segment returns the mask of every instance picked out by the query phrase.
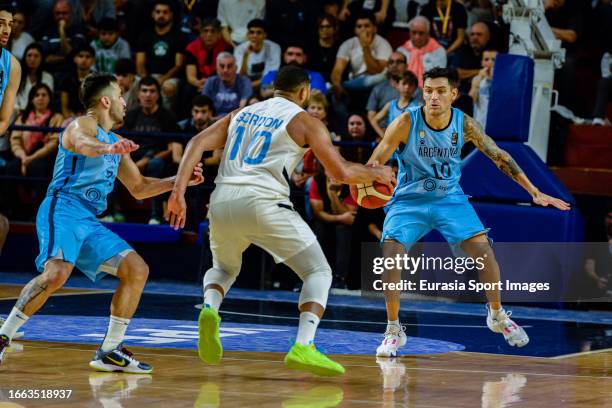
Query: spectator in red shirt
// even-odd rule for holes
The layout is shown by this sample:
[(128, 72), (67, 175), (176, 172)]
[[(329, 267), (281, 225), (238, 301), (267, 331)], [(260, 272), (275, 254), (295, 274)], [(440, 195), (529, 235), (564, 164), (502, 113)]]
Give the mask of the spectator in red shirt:
[(208, 78), (216, 73), (216, 58), (222, 52), (231, 50), (231, 48), (222, 37), (220, 22), (215, 18), (204, 20), (201, 25), (199, 37), (187, 45), (186, 50), (186, 74), (187, 82), (201, 93)]
[(323, 172), (314, 177), (310, 186), (309, 195), (314, 218), (312, 227), (322, 246), (330, 264), (334, 266), (333, 270), (334, 276), (332, 287), (346, 289), (346, 280), (350, 266), (352, 242), (352, 226), (354, 222), (358, 205), (351, 197), (348, 186), (334, 183)]

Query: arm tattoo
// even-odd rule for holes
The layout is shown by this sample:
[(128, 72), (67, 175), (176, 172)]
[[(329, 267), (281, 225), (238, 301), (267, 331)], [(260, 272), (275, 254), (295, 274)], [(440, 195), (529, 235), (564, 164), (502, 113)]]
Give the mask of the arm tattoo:
[(465, 114), (464, 129), (464, 138), (466, 142), (470, 141), (475, 144), (476, 147), (492, 160), (499, 169), (512, 179), (517, 180), (518, 176), (524, 172), (522, 170), (515, 161), (507, 152), (500, 148), (496, 144), (484, 131), (480, 125), (472, 118)]
[(25, 306), (47, 289), (46, 283), (43, 283), (41, 278), (39, 276), (29, 282), (22, 290), (19, 298), (15, 306), (18, 309), (22, 311), (24, 310)]

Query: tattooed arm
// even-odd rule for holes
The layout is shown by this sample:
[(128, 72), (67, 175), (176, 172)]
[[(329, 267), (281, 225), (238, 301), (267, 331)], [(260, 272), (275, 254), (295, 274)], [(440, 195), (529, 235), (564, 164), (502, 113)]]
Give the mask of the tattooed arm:
[(468, 115), (464, 115), (464, 138), (466, 142), (472, 142), (481, 151), (494, 162), (499, 169), (523, 187), (532, 197), (534, 203), (544, 206), (551, 205), (561, 210), (569, 210), (569, 204), (559, 199), (547, 195), (541, 192), (535, 187), (515, 161), (506, 151), (502, 149), (485, 133), (480, 124)]

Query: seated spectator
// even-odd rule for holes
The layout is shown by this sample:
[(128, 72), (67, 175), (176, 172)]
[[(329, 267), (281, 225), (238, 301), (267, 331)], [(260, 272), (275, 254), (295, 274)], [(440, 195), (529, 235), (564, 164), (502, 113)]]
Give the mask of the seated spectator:
[(49, 26), (46, 32), (42, 38), (43, 52), (45, 56), (46, 67), (54, 76), (55, 81), (60, 83), (70, 70), (71, 64), (70, 58), (73, 54), (73, 50), (86, 43), (86, 38), (82, 29), (73, 23), (73, 11), (69, 0), (55, 0), (53, 7), (53, 14), (54, 24)]
[(94, 40), (90, 43), (96, 54), (96, 64), (95, 68), (97, 72), (102, 72), (114, 74), (116, 65), (119, 59), (131, 59), (131, 53), (130, 47), (126, 40), (119, 36), (119, 29), (117, 20), (109, 18), (103, 18), (98, 24), (98, 38)]
[(13, 23), (11, 32), (10, 47), (10, 51), (19, 61), (23, 58), (26, 47), (35, 41), (31, 34), (25, 31), (26, 25), (26, 16), (23, 11), (16, 11), (13, 15)]
[(423, 74), (433, 68), (438, 67), (446, 68), (447, 64), (446, 50), (434, 39), (430, 37), (430, 22), (424, 16), (418, 16), (409, 21), (410, 37), (408, 41), (396, 50), (402, 53), (406, 56), (408, 69), (414, 73), (418, 79), (421, 89), (423, 84)]
[(251, 80), (253, 88), (258, 88), (261, 82), (261, 78), (271, 71), (279, 69), (280, 65), (281, 50), (279, 45), (271, 41), (266, 39), (267, 35), (265, 23), (262, 19), (254, 19), (249, 22), (247, 27), (248, 31), (247, 35), (248, 41), (241, 44), (235, 48), (234, 52), (240, 75), (246, 76)]
[(338, 27), (336, 17), (326, 14), (318, 19), (317, 26), (317, 37), (314, 43), (309, 46), (307, 52), (309, 59), (307, 62), (307, 67), (312, 70), (322, 74), (326, 82), (331, 83), (331, 74), (334, 66), (339, 45), (338, 40)]
[[(342, 138), (343, 141), (360, 142), (369, 142), (374, 141), (374, 138), (368, 136), (368, 129), (366, 120), (364, 116), (358, 113), (354, 113), (348, 116), (347, 127), (348, 135)], [(341, 153), (347, 160), (359, 163), (366, 164), (372, 150), (365, 147), (341, 147)]]
[(126, 102), (126, 111), (131, 111), (139, 106), (138, 95), (139, 87), (138, 87), (140, 79), (136, 74), (135, 64), (129, 59), (119, 59), (115, 67), (115, 76), (117, 77), (117, 81), (122, 91), (123, 97)]
[(104, 18), (112, 19), (116, 19), (116, 10), (114, 0), (71, 0), (72, 4), (74, 20), (75, 24), (84, 27), (87, 38), (92, 39), (92, 40), (98, 36), (99, 24)]
[(174, 15), (171, 0), (155, 0), (152, 15), (155, 27), (142, 33), (136, 45), (136, 67), (139, 77), (153, 76), (160, 83), (164, 106), (168, 109), (175, 104), (180, 82), (179, 77), (181, 73), (184, 61), (185, 40), (183, 34), (175, 28), (173, 21)]
[[(283, 54), (283, 60), (285, 65), (295, 65), (303, 68), (308, 60), (303, 45), (290, 43), (289, 45)], [(273, 95), (273, 83), (279, 70), (273, 70), (264, 75), (261, 81), (261, 95), (264, 99)], [(307, 69), (310, 81), (311, 90), (316, 90), (324, 94), (327, 94), (327, 88), (323, 76), (318, 72), (312, 71)]]
[(447, 54), (451, 54), (462, 46), (465, 38), (465, 32), (467, 25), (467, 13), (463, 4), (456, 0), (431, 0), (421, 11), (421, 15), (427, 18), (431, 23), (431, 35), (439, 44), (445, 48)]
[(482, 54), (482, 70), (472, 80), (472, 85), (469, 94), (473, 101), (473, 118), (481, 125), (483, 129), (486, 129), (490, 91), (493, 73), (494, 62), (498, 51), (485, 49)]
[[(139, 81), (139, 107), (127, 113), (122, 130), (150, 133), (173, 132), (178, 132), (177, 122), (173, 113), (160, 105), (161, 88), (159, 83), (154, 77), (145, 77)], [(139, 149), (131, 154), (132, 158), (143, 175), (161, 178), (176, 172), (176, 166), (172, 161), (172, 151), (176, 149), (175, 142), (168, 143), (153, 135), (149, 136), (142, 135), (131, 137), (133, 141), (140, 145)], [(157, 197), (153, 199), (152, 211), (149, 223), (156, 225), (162, 223), (164, 198)]]
[(378, 112), (370, 123), (381, 140), (384, 135), (384, 130), (379, 125), (379, 123), (383, 118), (387, 124), (391, 123), (399, 116), (410, 108), (419, 106), (420, 102), (419, 98), (415, 97), (415, 92), (418, 87), (418, 81), (414, 73), (409, 70), (402, 73), (396, 81), (396, 85), (399, 95), (399, 97), (387, 103), (382, 110)]
[[(12, 176), (49, 177), (51, 173), (58, 145), (59, 134), (37, 131), (26, 131), (14, 130), (11, 134), (10, 141), (12, 153), (16, 158), (7, 166), (7, 174)], [(28, 97), (28, 103), (25, 109), (18, 117), (14, 124), (41, 127), (59, 127), (62, 123), (63, 119), (62, 115), (54, 112), (51, 108), (52, 91), (45, 83), (38, 83), (31, 88)], [(35, 188), (31, 192), (35, 201), (28, 210), (32, 210), (43, 198), (46, 185), (40, 184), (35, 184)], [(13, 189), (13, 194), (17, 195), (17, 190)], [(22, 214), (32, 214), (27, 211)], [(12, 188), (18, 187), (14, 183)]]
[[(182, 132), (188, 133), (194, 136), (207, 128), (213, 123), (212, 119), (214, 116), (214, 105), (212, 99), (205, 95), (198, 95), (192, 100), (191, 117), (179, 122), (178, 126)], [(203, 174), (205, 178), (205, 183), (212, 185), (216, 177), (218, 168), (223, 151), (223, 149), (216, 149), (218, 150), (204, 152), (201, 161), (204, 166), (203, 170)], [(183, 155), (185, 143), (175, 143), (173, 153), (172, 151), (173, 161), (178, 165)]]
[[(371, 88), (385, 79), (384, 71), (386, 67), (387, 61), (392, 52), (390, 44), (382, 37), (376, 33), (377, 30), (374, 15), (370, 13), (363, 13), (356, 17), (355, 28), (355, 36), (345, 41), (339, 48), (334, 68), (331, 77), (336, 95), (341, 96), (346, 90), (359, 90)], [(349, 66), (349, 80), (343, 82), (342, 80), (346, 67)]]
[(222, 52), (217, 57), (217, 74), (209, 78), (206, 83), (204, 88), (203, 93), (211, 98), (214, 102), (214, 107), (218, 118), (224, 116), (234, 110), (245, 106), (253, 93), (249, 79), (241, 75), (237, 74), (237, 68), (235, 59), (233, 55), (227, 52)]
[(320, 8), (317, 2), (309, 0), (268, 0), (265, 13), (265, 19), (268, 29), (268, 37), (283, 49), (287, 48), (288, 45), (297, 43), (304, 44), (311, 39), (312, 32), (312, 28), (315, 24)]
[(468, 13), (468, 21), (467, 26), (471, 26), (475, 23), (479, 21), (484, 21), (491, 22), (495, 21), (496, 16), (495, 5), (496, 2), (491, 0), (469, 0), (465, 2), (465, 6)]
[(42, 46), (38, 43), (32, 43), (25, 48), (24, 55), (21, 61), (21, 80), (16, 97), (15, 106), (16, 111), (21, 111), (25, 110), (28, 103), (28, 96), (33, 86), (40, 83), (45, 83), (53, 92), (54, 86), (53, 76), (49, 73), (43, 70), (43, 57)]
[(339, 14), (339, 19), (346, 22), (346, 27), (354, 27), (355, 19), (359, 14), (364, 12), (373, 13), (375, 20), (375, 24), (379, 26), (390, 25), (395, 18), (395, 11), (394, 7), (390, 5), (391, 1), (378, 0), (380, 1), (364, 0), (342, 0), (342, 7)]
[(80, 99), (80, 86), (84, 78), (93, 72), (93, 67), (95, 64), (95, 51), (90, 45), (85, 44), (74, 50), (75, 52), (73, 59), (72, 75), (67, 76), (58, 86), (60, 93), (62, 115), (66, 118), (77, 116), (84, 113), (85, 109)]
[(463, 93), (467, 93), (471, 86), (471, 79), (478, 74), (482, 68), (481, 66), (482, 54), (485, 48), (489, 47), (490, 37), (490, 31), (487, 25), (481, 21), (471, 26), (468, 38), (469, 42), (465, 45), (454, 55), (449, 64), (457, 69), (461, 81), (460, 90)]
[(394, 5), (395, 13), (395, 18), (393, 24), (392, 22), (393, 27), (403, 28), (407, 28), (410, 21), (417, 16), (421, 14), (422, 9), (430, 0), (395, 0)]
[[(405, 55), (395, 50), (391, 55), (388, 61), (387, 65), (386, 80), (375, 86), (372, 90), (369, 96), (366, 107), (368, 120), (372, 123), (375, 115), (390, 101), (399, 97), (396, 84), (396, 79), (406, 71), (407, 67)], [(379, 122), (379, 126), (386, 127), (388, 123), (384, 119)]]
[(221, 36), (221, 27), (219, 21), (215, 19), (206, 19), (201, 24), (199, 37), (187, 45), (186, 50), (186, 78), (188, 83), (201, 93), (207, 79), (216, 74), (216, 58), (222, 52), (231, 50), (230, 47)]
[(314, 218), (312, 225), (313, 230), (322, 246), (332, 268), (334, 276), (332, 287), (346, 289), (346, 284), (351, 258), (352, 236), (352, 229), (358, 205), (352, 198), (347, 185), (333, 183), (325, 174), (321, 173), (315, 176), (310, 186), (309, 195)]
[(325, 96), (321, 91), (313, 90), (310, 97), (306, 110), (311, 116), (315, 117), (323, 122), (326, 126), (330, 132), (330, 135), (334, 141), (340, 140), (340, 136), (336, 134), (336, 132), (331, 129), (331, 125), (328, 120), (329, 110), (329, 104)]
[(265, 0), (251, 0), (247, 1), (241, 0), (219, 0), (217, 17), (221, 24), (222, 28), (222, 35), (226, 42), (234, 48), (247, 40), (247, 24), (254, 19), (263, 19), (265, 12)]

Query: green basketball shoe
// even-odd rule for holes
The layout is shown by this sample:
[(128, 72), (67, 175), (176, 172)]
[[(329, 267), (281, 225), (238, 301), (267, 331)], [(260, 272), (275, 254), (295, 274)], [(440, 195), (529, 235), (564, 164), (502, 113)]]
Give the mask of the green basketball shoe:
[(333, 361), (315, 348), (314, 344), (307, 345), (303, 345), (299, 343), (295, 343), (285, 357), (284, 362), (287, 367), (291, 369), (301, 370), (309, 372), (319, 376), (336, 376), (344, 374), (345, 370), (343, 366)]
[(219, 335), (219, 328), (221, 319), (217, 312), (212, 308), (204, 305), (200, 313), (198, 322), (199, 324), (199, 329), (198, 352), (200, 359), (207, 364), (219, 364), (222, 357), (223, 351)]

